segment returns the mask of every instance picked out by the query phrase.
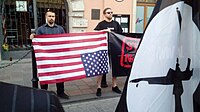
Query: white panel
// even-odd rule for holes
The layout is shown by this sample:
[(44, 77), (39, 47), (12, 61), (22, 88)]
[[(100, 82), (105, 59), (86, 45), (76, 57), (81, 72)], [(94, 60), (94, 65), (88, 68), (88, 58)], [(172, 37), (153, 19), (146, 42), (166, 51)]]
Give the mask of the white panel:
[(88, 20), (83, 18), (73, 18), (72, 21), (72, 27), (88, 27)]
[(78, 0), (80, 1), (72, 1), (72, 11), (84, 11), (84, 4), (83, 0)]

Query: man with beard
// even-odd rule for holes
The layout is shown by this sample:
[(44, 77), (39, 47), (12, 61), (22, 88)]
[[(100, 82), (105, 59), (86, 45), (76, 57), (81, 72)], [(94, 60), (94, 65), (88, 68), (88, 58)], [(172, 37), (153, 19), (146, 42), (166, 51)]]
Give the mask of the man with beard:
[[(55, 23), (55, 12), (54, 12), (49, 9), (48, 10), (45, 15), (46, 23), (39, 27), (36, 31), (36, 35), (52, 34), (61, 34), (65, 33), (64, 29), (62, 29), (64, 28), (56, 24)], [(57, 93), (58, 97), (66, 99), (69, 99), (69, 96), (64, 93), (64, 82), (60, 82), (62, 83), (56, 83), (57, 91)], [(41, 87), (41, 89), (43, 89), (47, 90), (48, 88), (48, 84), (43, 84), (45, 85), (40, 85)], [(31, 40), (34, 36), (34, 34), (31, 34), (30, 37)]]
[[(123, 31), (121, 27), (117, 21), (112, 20), (113, 14), (113, 12), (111, 8), (106, 8), (103, 10), (103, 14), (105, 18), (106, 19), (102, 21), (98, 23), (98, 24), (95, 28), (94, 30), (108, 31), (112, 31), (116, 33), (122, 33)], [(101, 87), (103, 88), (108, 87), (106, 80), (106, 74), (102, 74), (104, 75), (102, 76), (97, 77), (97, 85), (98, 85), (97, 89), (96, 96), (101, 96)], [(113, 91), (119, 94), (121, 93), (121, 91), (118, 87), (117, 85), (117, 81), (116, 74), (112, 74), (112, 91)]]

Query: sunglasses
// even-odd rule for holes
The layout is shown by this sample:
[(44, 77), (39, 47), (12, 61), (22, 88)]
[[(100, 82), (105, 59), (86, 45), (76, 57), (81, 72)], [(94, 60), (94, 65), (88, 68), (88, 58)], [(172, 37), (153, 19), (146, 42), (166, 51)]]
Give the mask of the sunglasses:
[(108, 14), (113, 14), (113, 12), (105, 12)]

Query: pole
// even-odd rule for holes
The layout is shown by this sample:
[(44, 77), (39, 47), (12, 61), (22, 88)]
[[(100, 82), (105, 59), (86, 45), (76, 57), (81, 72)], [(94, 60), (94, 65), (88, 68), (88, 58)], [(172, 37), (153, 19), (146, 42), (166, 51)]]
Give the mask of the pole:
[(39, 80), (37, 76), (37, 72), (36, 61), (35, 55), (33, 47), (31, 48), (32, 50), (32, 70), (33, 74), (32, 81), (32, 87), (37, 88), (38, 88), (38, 82)]
[[(4, 5), (5, 0), (2, 0), (0, 1), (0, 16), (1, 18), (0, 18), (0, 23), (3, 23), (2, 21), (3, 21), (2, 16), (4, 16), (4, 12), (3, 11), (6, 10), (4, 9), (5, 6)], [(0, 33), (0, 36), (1, 38), (0, 38), (0, 46), (2, 46), (4, 41), (4, 38), (6, 38), (4, 37), (4, 32), (2, 28), (4, 27), (2, 26), (3, 24), (0, 24), (0, 31), (1, 33)], [(2, 60), (3, 54), (4, 52), (2, 48), (2, 47), (0, 47), (0, 62)], [(5, 24), (5, 23), (4, 23)], [(3, 37), (3, 38), (2, 37)]]
[[(38, 80), (37, 73), (36, 60), (34, 50), (32, 45), (32, 49), (31, 47), (32, 51), (32, 70), (33, 74), (32, 81), (32, 87), (37, 88), (38, 88), (38, 84), (39, 78)], [(38, 25), (37, 20), (37, 13), (36, 0), (33, 0), (33, 6), (34, 20), (34, 26), (36, 30), (38, 26), (37, 23)]]
[(36, 30), (38, 26), (37, 15), (37, 7), (36, 0), (33, 0), (33, 6), (34, 20), (34, 26)]
[[(0, 38), (0, 46), (4, 45), (3, 44), (3, 39), (4, 37), (3, 33), (0, 33), (0, 36), (3, 37), (3, 38)], [(0, 47), (0, 62), (2, 59), (3, 50), (2, 47)], [(0, 8), (2, 11), (3, 3), (3, 2), (0, 2)], [(2, 28), (2, 24), (0, 24), (0, 32), (3, 32)], [(0, 17), (2, 17), (2, 14), (3, 15), (1, 11), (0, 12)], [(0, 23), (2, 23), (2, 18), (0, 19)]]

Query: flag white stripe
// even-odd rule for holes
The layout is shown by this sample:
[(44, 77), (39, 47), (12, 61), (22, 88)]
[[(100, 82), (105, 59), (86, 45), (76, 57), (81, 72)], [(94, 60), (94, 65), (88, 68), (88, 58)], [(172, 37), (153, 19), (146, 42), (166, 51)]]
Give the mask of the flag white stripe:
[(37, 65), (41, 65), (50, 64), (59, 64), (68, 63), (77, 62), (81, 62), (81, 58), (72, 58), (68, 59), (56, 60), (49, 60), (37, 61)]
[(75, 43), (69, 44), (55, 45), (49, 45), (45, 46), (35, 45), (34, 48), (35, 50), (40, 49), (46, 50), (53, 49), (69, 48), (78, 47), (90, 46), (94, 45), (98, 45), (103, 43), (107, 43), (107, 41), (105, 40), (100, 40), (102, 41), (98, 41), (86, 42)]
[(65, 74), (61, 74), (52, 76), (40, 76), (39, 79), (41, 81), (56, 80), (57, 79), (68, 78), (78, 76), (80, 76), (80, 74), (83, 74), (84, 76), (85, 72), (84, 71), (80, 71), (78, 72), (69, 73)]
[(66, 67), (67, 66), (62, 67), (58, 67), (48, 68), (38, 69), (39, 74), (40, 73), (53, 72), (59, 71), (70, 70), (78, 68), (84, 68), (83, 65), (84, 64), (80, 64), (78, 65), (72, 65), (69, 67), (70, 66)]
[(88, 39), (92, 39), (102, 37), (107, 37), (107, 34), (100, 34), (98, 35), (94, 35), (80, 36), (75, 36), (68, 38), (70, 37), (60, 37), (50, 38), (34, 38), (33, 41), (36, 42), (47, 42), (47, 39), (48, 39), (48, 42), (62, 41), (71, 40), (77, 40)]

